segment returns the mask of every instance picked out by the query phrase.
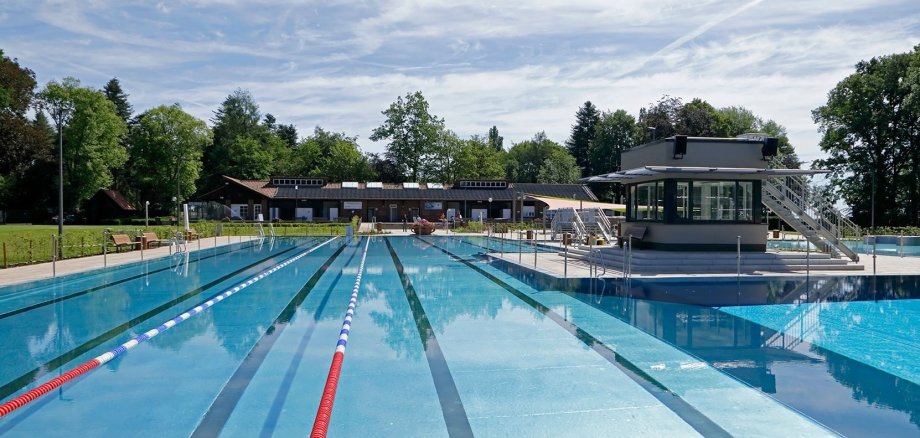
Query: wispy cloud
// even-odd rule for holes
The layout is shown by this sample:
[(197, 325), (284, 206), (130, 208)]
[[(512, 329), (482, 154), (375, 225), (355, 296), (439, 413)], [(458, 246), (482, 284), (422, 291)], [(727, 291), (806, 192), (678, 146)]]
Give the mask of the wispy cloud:
[(664, 94), (708, 99), (715, 106), (742, 105), (785, 126), (804, 159), (818, 158), (817, 134), (809, 112), (824, 101), (827, 92), (861, 59), (911, 49), (920, 39), (920, 12), (909, 0), (858, 0), (820, 4), (790, 0), (760, 1), (701, 0), (571, 1), (567, 0), (483, 2), (468, 0), (340, 0), (181, 0), (144, 3), (95, 0), (78, 4), (62, 0), (15, 0), (0, 3), (0, 47), (37, 72), (40, 82), (73, 74), (98, 87), (117, 74), (138, 110), (176, 102), (206, 121), (227, 94), (237, 87), (250, 89), (262, 108), (307, 134), (315, 125), (359, 136), (363, 147), (378, 152), (384, 146), (365, 139), (382, 120), (380, 112), (399, 95), (421, 89), (435, 113), (446, 118), (448, 127), (462, 135), (483, 134), (495, 124), (508, 141), (521, 141), (542, 130), (558, 142), (566, 139), (577, 107), (589, 99), (602, 109), (625, 109), (633, 113)]

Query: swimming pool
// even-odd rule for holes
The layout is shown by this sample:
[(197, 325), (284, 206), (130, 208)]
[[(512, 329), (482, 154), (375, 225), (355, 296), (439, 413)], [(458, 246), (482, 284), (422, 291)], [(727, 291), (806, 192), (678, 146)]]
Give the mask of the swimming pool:
[[(834, 435), (865, 435), (859, 420), (888, 436), (918, 433), (915, 333), (908, 328), (891, 334), (888, 329), (916, 319), (915, 299), (883, 300), (884, 313), (867, 303), (850, 313), (831, 307), (855, 302), (808, 302), (750, 306), (702, 305), (646, 299), (645, 294), (692, 296), (684, 285), (632, 284), (629, 291), (615, 281), (596, 294), (577, 292), (584, 286), (546, 288), (533, 276), (520, 275), (512, 267), (487, 261), (481, 254), (508, 244), (482, 237), (372, 237), (330, 426), (330, 436), (353, 434), (380, 436), (621, 436)], [(304, 436), (310, 430), (365, 245), (365, 238), (353, 242), (338, 238), (197, 315), (0, 420), (0, 435), (60, 436), (113, 434), (119, 436)], [(0, 379), (4, 402), (164, 322), (202, 301), (327, 240), (284, 238), (143, 263), (101, 272), (0, 289), (0, 344), (6, 353)], [(829, 334), (847, 330), (830, 322), (855, 316), (875, 335), (873, 358), (897, 345), (898, 354), (875, 362), (843, 347), (868, 341)], [(798, 333), (788, 325), (816, 319), (819, 326)], [(695, 290), (731, 286), (698, 282)], [(797, 285), (770, 286), (798, 294)], [(884, 319), (893, 312), (902, 316), (896, 322)], [(816, 388), (830, 395), (810, 398)], [(777, 328), (786, 328), (786, 338), (777, 337)], [(879, 332), (893, 343), (878, 343)]]

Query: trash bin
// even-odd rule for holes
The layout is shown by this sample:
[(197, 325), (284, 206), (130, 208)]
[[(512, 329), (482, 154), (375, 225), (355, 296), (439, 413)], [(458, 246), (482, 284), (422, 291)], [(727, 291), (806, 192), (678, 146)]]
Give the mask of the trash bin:
[(565, 246), (571, 245), (571, 234), (569, 233), (564, 233), (563, 236), (563, 245), (567, 245)]
[(375, 228), (377, 232), (382, 232), (383, 228), (383, 227), (382, 223), (378, 222), (377, 224), (376, 222)]
[(533, 230), (527, 230), (526, 233), (526, 239), (529, 240), (533, 240), (534, 236), (533, 234)]
[(775, 239), (779, 239), (780, 237), (780, 231), (778, 230), (773, 230), (772, 233), (772, 237)]

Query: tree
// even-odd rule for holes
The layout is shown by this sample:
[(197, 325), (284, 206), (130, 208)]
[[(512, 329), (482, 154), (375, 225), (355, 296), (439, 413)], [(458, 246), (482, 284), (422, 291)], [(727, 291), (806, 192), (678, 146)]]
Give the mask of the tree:
[(289, 173), (294, 165), (292, 159), (293, 153), (286, 142), (276, 135), (272, 130), (275, 125), (274, 116), (266, 115), (265, 123), (260, 123), (261, 117), (258, 106), (249, 92), (238, 88), (227, 97), (216, 112), (213, 121), (213, 144), (205, 150), (204, 159), (205, 172), (201, 186), (205, 188), (216, 187), (220, 182), (221, 175), (228, 175), (240, 178), (266, 179), (273, 173)]
[(423, 167), (439, 137), (439, 133), (444, 124), (443, 120), (429, 113), (429, 105), (420, 91), (413, 93), (408, 93), (404, 99), (400, 97), (381, 113), (387, 117), (383, 124), (374, 130), (369, 138), (373, 141), (389, 140), (386, 151), (386, 157), (392, 161), (402, 173), (412, 181), (418, 181), (424, 171)]
[(509, 150), (506, 161), (506, 175), (508, 180), (516, 182), (538, 182), (541, 168), (546, 160), (552, 157), (558, 158), (559, 154), (554, 156), (554, 151), (560, 151), (563, 153), (568, 154), (565, 148), (547, 138), (544, 132), (539, 132), (532, 139), (516, 144)]
[(457, 172), (456, 179), (503, 179), (505, 175), (504, 163), (506, 154), (503, 149), (496, 150), (491, 142), (488, 143), (476, 135), (471, 138), (463, 142), (457, 161)]
[(297, 147), (299, 138), (297, 130), (295, 126), (291, 124), (280, 124), (275, 131), (275, 132), (278, 137), (282, 139), (289, 148), (293, 149)]
[(716, 136), (723, 137), (733, 137), (745, 133), (754, 133), (759, 131), (757, 127), (761, 124), (761, 120), (749, 110), (743, 107), (735, 106), (720, 108), (716, 110)]
[(504, 152), (503, 143), (503, 137), (499, 135), (497, 127), (493, 125), (490, 129), (488, 135), (488, 143), (490, 147), (494, 150), (498, 152)]
[(324, 158), (320, 168), (320, 174), (328, 177), (332, 181), (366, 181), (375, 178), (373, 171), (367, 159), (361, 152), (357, 144), (351, 141), (345, 140), (344, 135), (342, 139), (337, 141), (331, 145), (328, 155)]
[(572, 128), (571, 136), (565, 144), (569, 152), (574, 158), (583, 175), (588, 175), (592, 173), (591, 162), (589, 156), (589, 151), (595, 135), (595, 126), (599, 119), (599, 113), (595, 106), (588, 100), (576, 113), (576, 123)]
[(376, 153), (367, 153), (367, 157), (370, 165), (375, 175), (381, 182), (388, 183), (400, 183), (405, 182), (404, 176), (393, 162), (380, 154)]
[(43, 99), (49, 100), (54, 99), (71, 102), (74, 109), (72, 118), (64, 128), (64, 170), (65, 202), (74, 208), (101, 188), (111, 187), (112, 179), (112, 170), (121, 167), (127, 160), (127, 154), (120, 143), (127, 131), (127, 127), (117, 112), (115, 105), (107, 99), (102, 92), (81, 86), (79, 80), (69, 77), (60, 82), (49, 82), (41, 93)]
[(459, 170), (459, 157), (465, 143), (452, 131), (442, 128), (439, 133), (437, 141), (430, 151), (429, 157), (425, 162), (423, 180), (435, 182), (452, 182), (456, 180)]
[[(614, 172), (622, 170), (621, 165), (621, 153), (637, 144), (637, 123), (635, 118), (624, 110), (618, 110), (612, 113), (608, 112), (602, 113), (598, 122), (595, 126), (595, 139), (589, 151), (589, 155), (594, 175)], [(625, 193), (621, 184), (599, 184), (598, 190), (607, 191), (606, 195), (618, 201)]]
[(581, 176), (581, 171), (577, 165), (576, 160), (569, 154), (562, 150), (554, 149), (540, 167), (537, 178), (537, 182), (558, 184), (575, 183)]
[(829, 155), (826, 159), (816, 161), (815, 165), (831, 169), (830, 179), (851, 209), (853, 217), (861, 225), (920, 225), (920, 125), (920, 112), (913, 102), (920, 85), (920, 76), (916, 72), (920, 67), (920, 44), (912, 52), (879, 57), (857, 63), (854, 73), (843, 79), (828, 94), (828, 102), (812, 112), (822, 134), (820, 148)]
[(655, 139), (662, 139), (667, 138), (676, 134), (676, 122), (678, 118), (678, 113), (683, 106), (681, 99), (665, 95), (656, 103), (650, 104), (649, 107), (640, 109), (637, 128), (637, 135), (641, 143), (649, 142)]
[(51, 189), (53, 181), (47, 177), (50, 172), (43, 172), (42, 177), (33, 179), (28, 176), (35, 169), (47, 170), (52, 161), (51, 133), (48, 129), (47, 120), (41, 112), (37, 112), (35, 123), (27, 119), (27, 112), (36, 105), (35, 90), (36, 83), (34, 74), (31, 70), (20, 65), (16, 60), (5, 57), (0, 49), (0, 206), (29, 206), (36, 211), (47, 210), (50, 205), (48, 193), (52, 193)]
[(696, 98), (691, 101), (681, 106), (676, 115), (676, 119), (674, 122), (676, 134), (705, 137), (713, 137), (717, 135), (718, 127), (718, 114), (715, 108), (707, 102), (698, 98)]
[(128, 95), (123, 90), (118, 79), (113, 77), (104, 87), (103, 90), (105, 97), (115, 105), (117, 113), (126, 124), (128, 123), (134, 110), (128, 101)]
[(172, 197), (177, 195), (178, 190), (179, 202), (196, 192), (196, 182), (201, 171), (203, 150), (212, 142), (210, 130), (204, 122), (183, 111), (179, 103), (169, 106), (161, 106), (148, 110), (139, 116), (137, 122), (131, 129), (131, 160), (133, 164), (131, 178), (138, 191), (138, 202), (149, 201), (163, 209), (173, 208)]

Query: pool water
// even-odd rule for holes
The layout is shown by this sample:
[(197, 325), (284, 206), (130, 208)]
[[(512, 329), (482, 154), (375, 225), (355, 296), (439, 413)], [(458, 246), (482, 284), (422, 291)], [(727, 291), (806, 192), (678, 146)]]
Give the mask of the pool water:
[[(328, 435), (413, 436), (755, 436), (917, 436), (920, 419), (916, 334), (917, 301), (911, 293), (888, 294), (880, 301), (859, 301), (866, 293), (833, 294), (837, 286), (809, 285), (804, 289), (792, 279), (768, 286), (749, 283), (743, 286), (770, 300), (728, 303), (733, 286), (716, 282), (644, 284), (609, 281), (602, 286), (548, 281), (483, 256), (510, 244), (491, 239), (456, 237), (372, 237)], [(0, 419), (0, 434), (11, 436), (115, 435), (120, 436), (303, 436), (310, 431), (367, 237), (349, 241), (340, 238), (52, 393)], [(0, 345), (5, 353), (0, 374), (0, 395), (4, 402), (96, 356), (244, 280), (324, 242), (325, 238), (283, 238), (0, 289)], [(693, 303), (707, 289), (715, 290), (719, 303)], [(897, 287), (910, 288), (917, 284), (901, 281)], [(833, 301), (845, 295), (857, 301)]]

